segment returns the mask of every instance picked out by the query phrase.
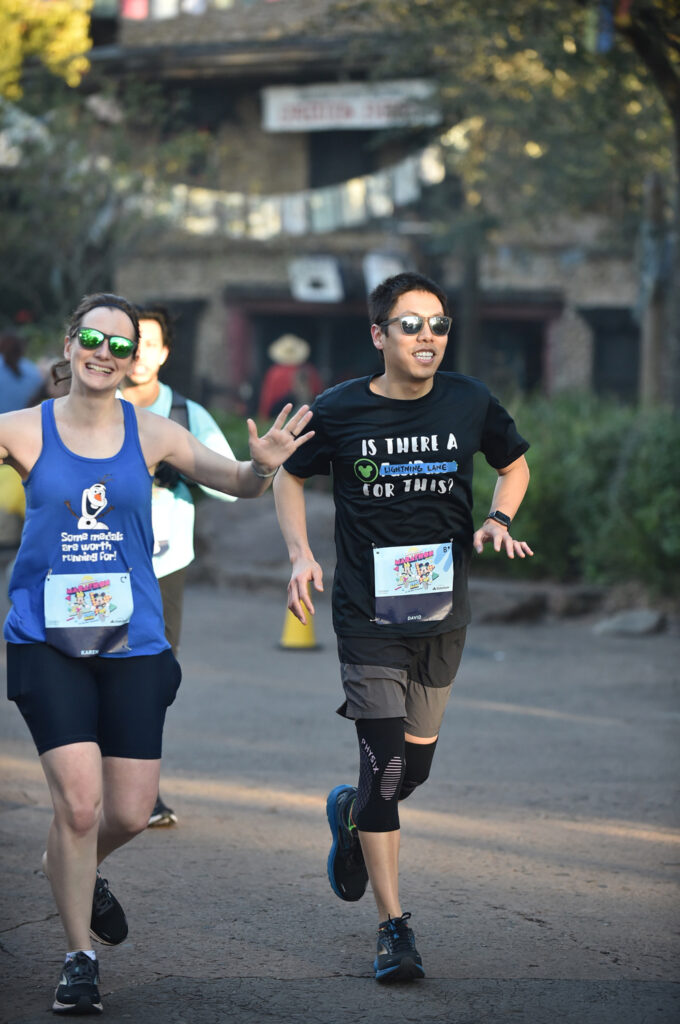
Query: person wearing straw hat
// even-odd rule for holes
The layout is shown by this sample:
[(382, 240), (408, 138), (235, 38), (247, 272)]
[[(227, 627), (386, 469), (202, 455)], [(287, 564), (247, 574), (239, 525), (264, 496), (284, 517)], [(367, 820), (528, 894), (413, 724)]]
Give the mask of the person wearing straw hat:
[[(333, 473), (337, 562), (331, 603), (346, 701), (338, 712), (355, 723), (359, 748), (358, 785), (339, 784), (330, 791), (325, 808), (333, 840), (326, 866), (331, 887), (339, 898), (350, 903), (361, 899), (370, 880), (378, 912), (377, 951), (373, 967), (377, 982), (412, 981), (425, 976), (408, 913), (403, 911), (399, 891), (400, 831), (398, 805), (428, 778), (448, 697), (461, 659), (469, 615), (467, 576), (471, 554), (488, 544), (511, 559), (533, 554), (527, 542), (515, 540), (508, 529), (527, 489), (529, 474), (524, 454), (528, 447), (510, 416), (480, 380), (440, 370), (451, 324), (443, 289), (427, 278), (409, 271), (384, 280), (369, 296), (372, 343), (383, 359), (383, 372), (335, 385), (313, 402), (315, 437), (287, 460), (273, 485), (279, 520), (292, 565), (287, 607), (304, 623), (315, 610), (308, 586), (323, 590), (322, 571), (308, 543), (303, 485), (311, 475)], [(472, 513), (473, 455), (480, 450), (498, 474), (488, 515), (475, 531)]]
[(273, 365), (267, 370), (262, 385), (258, 409), (258, 416), (265, 419), (277, 414), (281, 407), (289, 401), (298, 404), (310, 401), (323, 390), (323, 384), (316, 369), (309, 361), (310, 347), (307, 341), (291, 333), (286, 333), (274, 341), (268, 348), (268, 353)]

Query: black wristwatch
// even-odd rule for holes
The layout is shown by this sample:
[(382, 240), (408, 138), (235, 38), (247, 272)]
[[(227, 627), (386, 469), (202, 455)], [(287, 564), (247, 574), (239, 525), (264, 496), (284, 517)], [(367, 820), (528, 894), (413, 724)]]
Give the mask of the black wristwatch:
[(494, 510), (487, 515), (486, 519), (492, 519), (504, 526), (509, 530), (512, 520), (508, 515), (498, 510)]

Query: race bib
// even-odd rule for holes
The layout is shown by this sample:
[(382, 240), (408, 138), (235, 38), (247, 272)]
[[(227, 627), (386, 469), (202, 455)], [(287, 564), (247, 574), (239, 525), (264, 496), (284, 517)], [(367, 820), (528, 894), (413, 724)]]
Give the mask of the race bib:
[(401, 546), (374, 549), (375, 599), (375, 622), (379, 624), (403, 624), (436, 621), (445, 618), (452, 608), (454, 570), (453, 566), (452, 543), (448, 543)]
[(129, 573), (121, 574), (58, 574), (50, 572), (44, 581), (44, 605), (46, 642), (70, 657), (89, 657), (105, 653), (112, 653), (126, 648), (128, 643), (128, 627), (133, 611), (133, 600)]

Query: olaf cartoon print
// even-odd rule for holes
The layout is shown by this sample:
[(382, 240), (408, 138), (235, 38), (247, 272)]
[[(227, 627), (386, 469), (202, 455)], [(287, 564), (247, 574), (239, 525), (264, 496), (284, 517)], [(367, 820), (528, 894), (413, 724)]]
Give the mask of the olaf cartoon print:
[(107, 525), (98, 518), (107, 506), (106, 488), (104, 483), (98, 482), (83, 490), (81, 500), (81, 515), (78, 522), (78, 528), (83, 530), (102, 529), (108, 529)]

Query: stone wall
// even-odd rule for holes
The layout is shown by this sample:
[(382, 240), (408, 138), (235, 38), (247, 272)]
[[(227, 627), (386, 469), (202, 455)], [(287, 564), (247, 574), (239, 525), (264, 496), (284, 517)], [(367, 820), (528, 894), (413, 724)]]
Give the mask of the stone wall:
[(548, 248), (542, 240), (537, 240), (533, 248), (524, 243), (514, 245), (508, 241), (488, 248), (482, 262), (482, 284), (487, 290), (525, 290), (529, 287), (537, 291), (560, 291), (568, 303), (581, 307), (596, 306), (633, 307), (637, 294), (637, 282), (633, 260), (609, 255), (599, 246), (571, 245), (568, 239), (561, 243), (558, 237)]
[(225, 85), (225, 105), (233, 104), (228, 122), (223, 123), (216, 134), (215, 141), (223, 155), (217, 183), (222, 190), (263, 195), (301, 191), (308, 187), (308, 162), (307, 137), (299, 133), (268, 133), (263, 131), (259, 93), (259, 89), (232, 98), (228, 85)]

